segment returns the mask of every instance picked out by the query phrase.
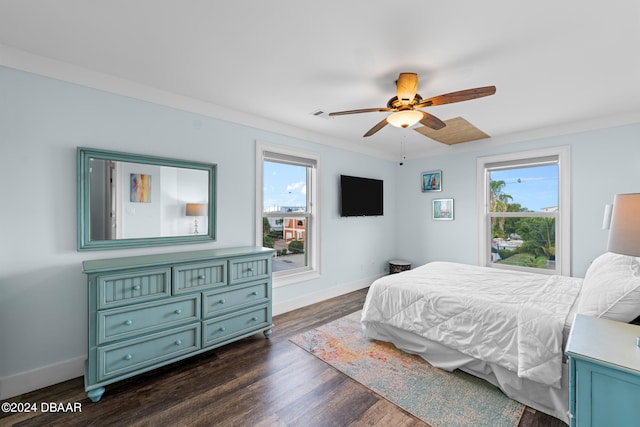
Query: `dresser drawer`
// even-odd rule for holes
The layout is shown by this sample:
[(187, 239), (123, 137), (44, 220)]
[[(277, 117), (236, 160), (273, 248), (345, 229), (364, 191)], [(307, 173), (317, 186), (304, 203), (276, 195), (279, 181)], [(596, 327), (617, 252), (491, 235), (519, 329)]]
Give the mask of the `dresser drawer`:
[(98, 309), (110, 308), (139, 302), (143, 302), (166, 297), (171, 294), (170, 284), (171, 274), (171, 269), (141, 270), (133, 273), (131, 272), (108, 275), (97, 276), (98, 300)]
[(251, 332), (253, 330), (259, 330), (260, 327), (267, 327), (271, 326), (270, 315), (270, 307), (265, 306), (257, 308), (248, 309), (238, 313), (234, 313), (218, 318), (212, 319), (203, 323), (203, 347), (210, 346), (229, 339), (236, 336)]
[(270, 268), (270, 258), (260, 257), (255, 257), (251, 258), (243, 258), (229, 261), (230, 278), (229, 279), (230, 284), (235, 284), (270, 277), (271, 273)]
[(208, 292), (203, 295), (203, 317), (210, 317), (224, 312), (230, 309), (236, 309), (246, 305), (254, 305), (267, 302), (269, 297), (268, 292), (268, 281), (254, 283), (253, 285), (233, 290), (220, 290)]
[(169, 331), (153, 334), (137, 340), (105, 346), (97, 348), (98, 358), (98, 379), (101, 380), (135, 371), (188, 354), (200, 348), (200, 323), (186, 326)]
[(98, 312), (98, 344), (131, 337), (143, 333), (148, 333), (200, 319), (200, 294), (161, 301), (136, 305), (132, 307), (117, 308)]
[(224, 261), (218, 261), (196, 264), (187, 264), (179, 266), (173, 268), (173, 293), (177, 294), (227, 285), (227, 263)]

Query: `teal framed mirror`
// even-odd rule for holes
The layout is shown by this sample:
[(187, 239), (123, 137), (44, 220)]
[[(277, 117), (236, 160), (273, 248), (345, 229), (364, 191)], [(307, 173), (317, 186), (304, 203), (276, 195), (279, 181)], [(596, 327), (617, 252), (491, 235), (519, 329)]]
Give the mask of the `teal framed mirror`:
[(95, 250), (196, 243), (216, 241), (216, 165), (206, 163), (88, 148), (77, 147), (78, 250)]

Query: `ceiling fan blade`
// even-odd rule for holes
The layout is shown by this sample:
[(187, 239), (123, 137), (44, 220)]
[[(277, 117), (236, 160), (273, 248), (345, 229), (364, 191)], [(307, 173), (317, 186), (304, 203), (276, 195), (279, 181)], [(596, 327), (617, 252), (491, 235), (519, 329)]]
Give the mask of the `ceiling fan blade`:
[(361, 113), (374, 112), (378, 112), (393, 111), (389, 108), (383, 107), (379, 108), (373, 108), (365, 109), (349, 110), (345, 111), (333, 112), (329, 113), (329, 116), (333, 116), (344, 115)]
[(413, 108), (422, 108), (428, 106), (434, 106), (465, 101), (492, 95), (496, 92), (496, 86), (486, 86), (477, 88), (458, 91), (434, 97), (426, 99)]
[(443, 121), (436, 117), (430, 114), (423, 111), (421, 111), (423, 114), (423, 118), (418, 122), (432, 129), (437, 130), (441, 129), (447, 125), (443, 122)]
[(418, 77), (416, 73), (400, 73), (398, 79), (396, 83), (397, 87), (397, 97), (403, 105), (408, 105), (414, 98), (416, 94), (418, 86)]
[(364, 137), (368, 137), (374, 134), (388, 124), (386, 117), (367, 132), (362, 136)]

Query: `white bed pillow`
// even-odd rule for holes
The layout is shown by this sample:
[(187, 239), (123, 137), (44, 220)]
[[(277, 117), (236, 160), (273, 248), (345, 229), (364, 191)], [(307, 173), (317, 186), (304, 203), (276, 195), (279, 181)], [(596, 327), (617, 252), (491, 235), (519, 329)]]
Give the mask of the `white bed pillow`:
[(629, 322), (640, 315), (640, 258), (607, 252), (595, 259), (588, 269), (584, 280), (577, 310), (581, 313), (623, 322)]

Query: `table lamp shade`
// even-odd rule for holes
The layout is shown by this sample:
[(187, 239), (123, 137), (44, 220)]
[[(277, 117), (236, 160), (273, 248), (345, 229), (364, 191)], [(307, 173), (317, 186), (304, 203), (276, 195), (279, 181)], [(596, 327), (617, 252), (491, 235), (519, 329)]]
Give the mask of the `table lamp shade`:
[(612, 214), (608, 246), (608, 251), (621, 254), (633, 256), (640, 256), (640, 193), (633, 194), (619, 194), (615, 196)]
[(204, 204), (192, 203), (187, 203), (186, 206), (186, 216), (205, 216), (206, 214), (206, 205)]

